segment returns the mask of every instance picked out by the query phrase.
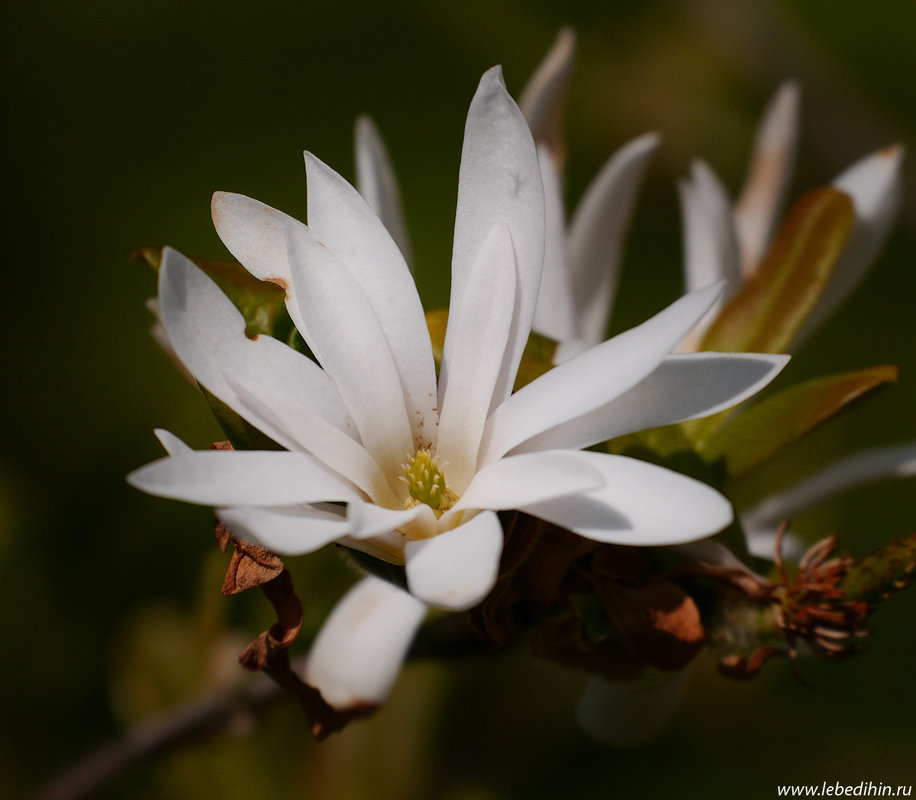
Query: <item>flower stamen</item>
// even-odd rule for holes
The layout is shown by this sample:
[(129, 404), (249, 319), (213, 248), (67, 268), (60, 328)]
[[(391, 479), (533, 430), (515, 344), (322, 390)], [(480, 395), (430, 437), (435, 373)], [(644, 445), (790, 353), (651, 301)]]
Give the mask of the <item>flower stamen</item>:
[(405, 507), (412, 507), (421, 503), (431, 507), (438, 517), (454, 505), (459, 496), (448, 487), (436, 456), (429, 449), (421, 449), (404, 465), (405, 475), (401, 478), (406, 482), (410, 497), (405, 503)]

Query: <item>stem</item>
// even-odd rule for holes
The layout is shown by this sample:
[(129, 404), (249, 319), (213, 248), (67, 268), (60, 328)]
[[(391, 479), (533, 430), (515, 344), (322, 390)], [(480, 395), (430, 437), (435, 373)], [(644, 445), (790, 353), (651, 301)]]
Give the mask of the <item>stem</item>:
[[(242, 686), (197, 698), (140, 724), (88, 754), (58, 775), (38, 796), (38, 800), (80, 800), (104, 788), (132, 767), (150, 759), (167, 754), (185, 743), (217, 733), (225, 728), (239, 715), (254, 715), (262, 713), (291, 694), (262, 672)], [(407, 661), (443, 657), (454, 657), (480, 651), (482, 647), (480, 640), (471, 630), (464, 615), (450, 614), (430, 621), (421, 628), (407, 657)], [(296, 675), (303, 674), (306, 657), (290, 664), (290, 672)]]
[(114, 780), (131, 767), (144, 761), (168, 753), (183, 743), (221, 730), (239, 713), (261, 713), (285, 696), (284, 689), (265, 676), (258, 676), (243, 687), (224, 691), (194, 700), (142, 723), (90, 753), (65, 770), (38, 795), (39, 800), (79, 800), (99, 790)]

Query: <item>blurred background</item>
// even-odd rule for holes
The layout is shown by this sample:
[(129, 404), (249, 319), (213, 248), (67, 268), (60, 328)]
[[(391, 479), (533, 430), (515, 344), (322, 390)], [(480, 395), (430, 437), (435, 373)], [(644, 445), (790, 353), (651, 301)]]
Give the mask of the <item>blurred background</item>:
[[(235, 654), (272, 619), (262, 596), (223, 598), (218, 594), (228, 557), (215, 549), (210, 511), (150, 498), (126, 487), (124, 474), (160, 455), (152, 427), (167, 427), (198, 448), (222, 437), (196, 390), (184, 381), (148, 336), (153, 272), (128, 258), (138, 246), (168, 244), (192, 255), (226, 255), (209, 221), (209, 197), (217, 189), (241, 192), (304, 218), (305, 188), (301, 151), (306, 147), (352, 180), (352, 126), (357, 113), (371, 113), (385, 137), (399, 177), (424, 304), (445, 305), (459, 153), (466, 109), (482, 71), (499, 62), (516, 96), (563, 24), (578, 30), (579, 53), (570, 102), (567, 196), (571, 206), (608, 155), (630, 137), (654, 129), (664, 136), (638, 205), (612, 328), (624, 330), (675, 299), (680, 291), (680, 221), (674, 184), (695, 156), (706, 158), (734, 193), (741, 185), (755, 123), (771, 93), (790, 76), (803, 87), (803, 132), (793, 194), (829, 181), (851, 162), (888, 143), (912, 144), (916, 124), (916, 8), (910, 0), (761, 2), (700, 0), (628, 2), (479, 2), (205, 2), (88, 0), (82, 3), (12, 4), (2, 14), (6, 234), (0, 512), (0, 796), (27, 796), (65, 766), (135, 722), (238, 677)], [(633, 750), (604, 750), (579, 733), (571, 716), (584, 676), (514, 655), (442, 666), (419, 664), (408, 668), (387, 708), (319, 746), (292, 701), (131, 771), (98, 796), (113, 798), (526, 798), (774, 797), (777, 782), (916, 783), (915, 590), (883, 608), (866, 654), (846, 664), (803, 663), (807, 689), (778, 661), (748, 684), (718, 678), (712, 657), (696, 662), (683, 710), (660, 739)], [(805, 344), (785, 373), (785, 382), (883, 363), (900, 364), (901, 380), (827, 425), (758, 477), (761, 492), (864, 446), (916, 440), (916, 356), (913, 345), (916, 184), (908, 164), (902, 218), (877, 265), (850, 303)], [(810, 541), (834, 531), (856, 555), (916, 528), (912, 479), (860, 489), (796, 521)], [(354, 576), (332, 550), (290, 564), (306, 609), (305, 642)]]

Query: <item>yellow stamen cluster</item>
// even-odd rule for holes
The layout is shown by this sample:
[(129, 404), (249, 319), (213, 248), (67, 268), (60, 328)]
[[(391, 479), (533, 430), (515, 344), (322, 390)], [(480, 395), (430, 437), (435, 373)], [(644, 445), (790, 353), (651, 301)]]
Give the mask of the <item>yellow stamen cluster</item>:
[(444, 476), (439, 466), (437, 457), (430, 450), (420, 449), (403, 467), (406, 475), (401, 478), (406, 482), (410, 496), (405, 505), (409, 508), (421, 503), (431, 507), (438, 517), (454, 505), (459, 497), (446, 484)]

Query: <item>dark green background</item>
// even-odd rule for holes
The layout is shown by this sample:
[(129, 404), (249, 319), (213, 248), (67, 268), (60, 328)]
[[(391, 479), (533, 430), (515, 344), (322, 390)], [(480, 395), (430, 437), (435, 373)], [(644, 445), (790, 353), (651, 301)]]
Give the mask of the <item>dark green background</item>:
[[(168, 243), (190, 254), (223, 255), (207, 214), (214, 189), (243, 192), (296, 215), (304, 216), (303, 147), (352, 178), (352, 124), (357, 112), (371, 113), (384, 133), (401, 180), (421, 292), (428, 307), (445, 304), (459, 151), (466, 109), (482, 71), (502, 62), (510, 91), (518, 92), (563, 23), (576, 26), (581, 41), (569, 122), (569, 198), (578, 196), (607, 155), (629, 137), (654, 128), (665, 136), (638, 207), (613, 328), (623, 330), (675, 298), (679, 290), (680, 230), (674, 183), (695, 156), (707, 158), (734, 192), (740, 184), (755, 119), (784, 77), (798, 77), (804, 89), (804, 132), (794, 192), (828, 181), (852, 160), (890, 142), (910, 143), (916, 124), (916, 14), (910, 0), (769, 2), (653, 1), (642, 3), (469, 2), (195, 3), (103, 1), (14, 5), (2, 12), (5, 226), (2, 447), (0, 473), (0, 795), (23, 795), (134, 719), (213, 683), (204, 653), (216, 629), (239, 631), (215, 663), (234, 677), (233, 651), (270, 620), (261, 598), (221, 599), (217, 593), (226, 556), (213, 555), (209, 512), (149, 498), (126, 487), (123, 474), (160, 454), (150, 430), (166, 426), (199, 448), (220, 436), (201, 401), (149, 339), (144, 299), (153, 293), (153, 275), (127, 258), (137, 246)], [(235, 734), (132, 771), (106, 797), (344, 797), (349, 798), (774, 797), (777, 782), (916, 783), (916, 696), (913, 689), (915, 592), (888, 605), (866, 655), (845, 665), (804, 662), (807, 690), (778, 662), (748, 685), (717, 679), (712, 658), (697, 663), (686, 705), (674, 726), (652, 745), (633, 751), (603, 751), (578, 733), (569, 714), (581, 678), (515, 657), (408, 671), (388, 709), (320, 748), (310, 740), (303, 720), (290, 706)], [(901, 381), (832, 423), (760, 477), (761, 487), (790, 479), (857, 447), (916, 439), (913, 329), (916, 205), (909, 200), (889, 247), (857, 296), (808, 343), (785, 372), (785, 381), (888, 362), (902, 365)], [(835, 530), (856, 554), (914, 528), (913, 481), (862, 489), (797, 522), (810, 539)], [(331, 552), (295, 565), (311, 629), (351, 578)]]

